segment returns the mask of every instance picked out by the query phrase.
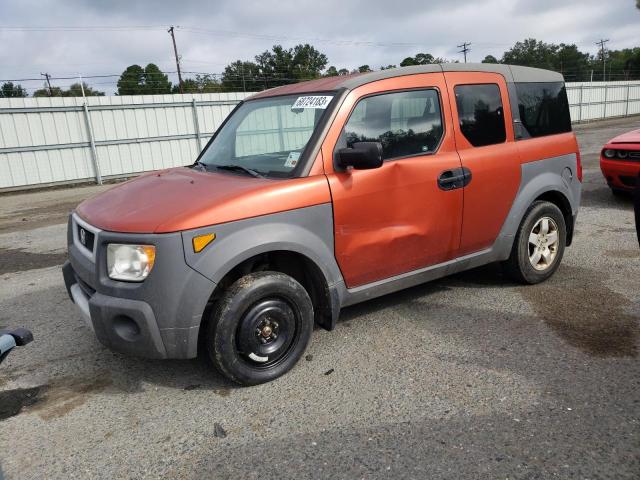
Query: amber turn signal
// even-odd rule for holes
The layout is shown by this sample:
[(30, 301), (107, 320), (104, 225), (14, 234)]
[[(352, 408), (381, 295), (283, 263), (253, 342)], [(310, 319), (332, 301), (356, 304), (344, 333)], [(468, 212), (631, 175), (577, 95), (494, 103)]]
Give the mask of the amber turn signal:
[(213, 233), (206, 234), (197, 236), (192, 239), (193, 249), (195, 253), (199, 253), (216, 238), (216, 235)]

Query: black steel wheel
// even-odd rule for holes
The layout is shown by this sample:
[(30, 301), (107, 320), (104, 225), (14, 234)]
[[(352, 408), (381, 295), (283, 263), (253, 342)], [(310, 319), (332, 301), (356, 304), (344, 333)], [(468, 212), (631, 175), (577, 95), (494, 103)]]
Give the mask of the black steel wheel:
[(242, 385), (253, 385), (273, 380), (290, 370), (304, 353), (313, 329), (313, 308), (308, 293), (295, 279), (279, 272), (258, 272), (242, 277), (229, 288), (218, 302), (210, 321), (206, 339), (207, 351), (216, 368), (228, 378)]

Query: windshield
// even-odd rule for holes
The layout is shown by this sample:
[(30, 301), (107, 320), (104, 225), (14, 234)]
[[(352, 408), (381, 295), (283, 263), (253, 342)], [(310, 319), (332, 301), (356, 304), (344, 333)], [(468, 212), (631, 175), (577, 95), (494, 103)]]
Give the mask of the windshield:
[(295, 170), (300, 164), (302, 155), (312, 135), (323, 116), (333, 96), (331, 95), (319, 94), (302, 96), (298, 95), (267, 98), (249, 101), (241, 105), (226, 122), (199, 158), (199, 163), (208, 169), (217, 168), (223, 170), (231, 170), (238, 173), (250, 173), (264, 176), (285, 177), (292, 177), (301, 169)]

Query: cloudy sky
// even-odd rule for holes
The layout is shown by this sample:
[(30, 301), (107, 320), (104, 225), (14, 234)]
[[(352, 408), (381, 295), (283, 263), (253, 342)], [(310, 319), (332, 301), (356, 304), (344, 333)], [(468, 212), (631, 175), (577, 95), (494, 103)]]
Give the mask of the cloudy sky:
[[(601, 38), (609, 39), (608, 48), (617, 49), (640, 45), (640, 11), (635, 8), (634, 0), (256, 0), (0, 0), (0, 80), (35, 78), (45, 71), (56, 77), (120, 74), (129, 64), (155, 62), (165, 71), (175, 71), (173, 52), (167, 26), (174, 25), (183, 71), (220, 73), (226, 64), (237, 59), (252, 60), (254, 55), (277, 43), (288, 46), (303, 42), (310, 42), (329, 57), (330, 65), (349, 68), (367, 64), (377, 69), (382, 65), (397, 64), (406, 56), (424, 52), (450, 59), (462, 59), (456, 46), (465, 41), (472, 43), (468, 61), (480, 61), (487, 53), (498, 57), (516, 41), (531, 37), (549, 42), (576, 43), (583, 51), (596, 52), (595, 42)], [(116, 77), (88, 79), (90, 84), (109, 93), (114, 92)], [(41, 86), (41, 81), (24, 82), (30, 93)], [(53, 85), (68, 86), (73, 80), (55, 80)]]

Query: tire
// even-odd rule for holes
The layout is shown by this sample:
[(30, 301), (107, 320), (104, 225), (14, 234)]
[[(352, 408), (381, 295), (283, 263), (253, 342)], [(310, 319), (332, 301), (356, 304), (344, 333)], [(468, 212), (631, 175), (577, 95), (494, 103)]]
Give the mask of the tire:
[[(566, 226), (563, 214), (557, 206), (545, 201), (536, 201), (527, 210), (517, 232), (509, 259), (503, 263), (505, 273), (515, 281), (526, 284), (537, 284), (547, 279), (553, 275), (559, 266), (563, 256), (566, 244)], [(554, 231), (557, 239), (553, 243)], [(545, 221), (548, 234), (545, 234)]]
[(630, 192), (625, 191), (625, 190), (612, 187), (611, 190), (612, 195), (617, 198), (623, 198), (628, 197), (630, 196)]
[(231, 285), (219, 300), (214, 308), (205, 339), (208, 355), (218, 371), (227, 378), (239, 384), (249, 386), (267, 382), (283, 375), (291, 369), (302, 356), (310, 340), (314, 324), (313, 306), (310, 298), (303, 286), (290, 276), (277, 272), (266, 271), (248, 274)]

